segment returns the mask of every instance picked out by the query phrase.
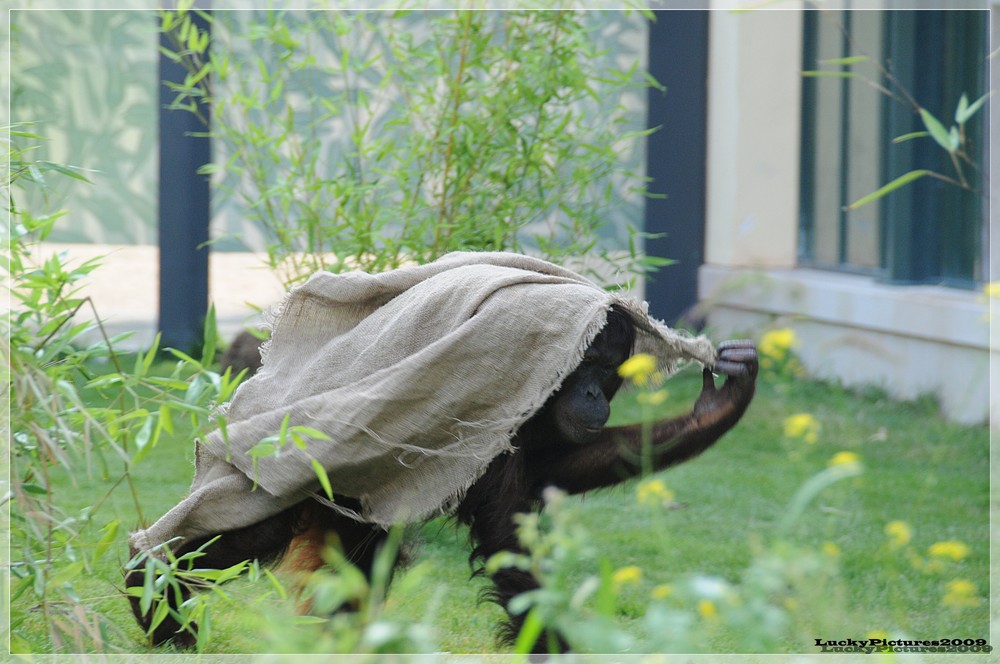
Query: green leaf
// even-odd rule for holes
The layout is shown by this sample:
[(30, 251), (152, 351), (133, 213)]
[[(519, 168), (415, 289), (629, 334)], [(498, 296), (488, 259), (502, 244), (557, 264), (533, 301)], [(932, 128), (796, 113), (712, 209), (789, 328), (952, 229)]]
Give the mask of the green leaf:
[(316, 459), (312, 459), (311, 464), (316, 475), (325, 493), (330, 500), (334, 500), (331, 484), (327, 472), (320, 462)]
[[(187, 389), (188, 385), (187, 381), (173, 378), (165, 378), (154, 376), (149, 377), (149, 383), (171, 390), (182, 391)], [(98, 384), (98, 381), (91, 381), (87, 386), (92, 387)]]
[(955, 121), (960, 124), (961, 124), (965, 121), (959, 118), (964, 117), (968, 110), (968, 99), (966, 93), (963, 92), (959, 100), (955, 113)]
[(614, 570), (614, 566), (610, 560), (602, 557), (600, 564), (600, 569), (599, 584), (595, 598), (595, 608), (601, 615), (610, 616), (614, 616), (616, 601), (613, 579)]
[(951, 147), (951, 140), (949, 132), (940, 121), (937, 120), (930, 112), (923, 108), (920, 108), (920, 114), (924, 124), (933, 139), (943, 148), (951, 154), (956, 148)]
[(150, 441), (152, 432), (153, 418), (147, 415), (147, 416), (135, 438), (135, 442), (137, 450), (142, 451)]
[(199, 624), (196, 639), (196, 647), (199, 654), (203, 652), (206, 644), (210, 642), (212, 630), (211, 615), (206, 609), (203, 613)]
[(244, 369), (234, 376), (232, 374), (232, 367), (226, 367), (221, 377), (218, 397), (218, 401), (223, 402), (230, 400), (231, 396), (235, 390), (241, 383), (243, 379), (250, 369)]
[(856, 76), (853, 72), (837, 71), (806, 70), (801, 72), (801, 75), (805, 77), (820, 78), (826, 77), (837, 78), (853, 78)]
[(155, 610), (148, 630), (148, 634), (152, 634), (155, 630), (165, 619), (168, 615), (170, 607), (168, 602), (164, 600), (159, 602)]
[(214, 304), (211, 304), (208, 309), (204, 323), (203, 334), (203, 343), (201, 361), (203, 365), (211, 365), (214, 359), (217, 345), (218, 333), (216, 322), (216, 314)]
[(929, 136), (929, 133), (926, 131), (915, 131), (917, 132), (912, 132), (895, 137), (892, 141), (895, 144), (901, 143), (910, 140), (923, 137)]
[(288, 431), (290, 419), (290, 413), (286, 413), (282, 420), (278, 436), (279, 443), (284, 444), (287, 440)]
[(161, 404), (159, 411), (159, 418), (158, 422), (167, 433), (173, 435), (174, 431), (172, 416), (172, 412), (168, 404)]
[(895, 179), (874, 192), (863, 197), (852, 203), (845, 208), (848, 211), (853, 211), (890, 193), (922, 177), (929, 175), (932, 171), (925, 169), (917, 169), (904, 174)]
[(949, 152), (954, 152), (960, 147), (961, 143), (961, 139), (959, 131), (956, 126), (952, 126), (949, 131), (949, 145), (951, 146)]
[(149, 418), (145, 422), (136, 439), (137, 445), (137, 450), (130, 463), (136, 464), (141, 461), (156, 445), (162, 433), (163, 429), (162, 425), (158, 419), (157, 424), (150, 435), (148, 431), (154, 418)]
[(195, 406), (199, 405), (200, 400), (207, 388), (206, 382), (202, 375), (198, 374), (192, 378), (185, 392), (184, 403), (190, 406)]
[(80, 169), (48, 161), (39, 161), (38, 164), (44, 166), (46, 170), (54, 171), (66, 176), (88, 183), (93, 183), (81, 173)]
[(982, 107), (985, 102), (993, 93), (989, 92), (979, 98), (969, 106), (966, 95), (963, 93), (956, 111), (955, 120), (960, 126), (966, 122)]
[[(23, 138), (35, 140), (49, 140), (42, 136), (36, 134), (21, 130), (15, 130), (11, 129), (9, 133), (13, 137)], [(21, 126), (19, 125), (12, 125), (15, 126)]]
[(317, 429), (302, 425), (298, 425), (290, 429), (296, 433), (317, 440), (331, 440), (331, 437), (325, 433)]
[(101, 557), (115, 540), (119, 530), (119, 522), (116, 518), (106, 525), (102, 530), (104, 534), (98, 542), (96, 546), (93, 558), (95, 562)]
[(155, 591), (154, 587), (155, 581), (155, 573), (152, 561), (147, 559), (144, 571), (144, 580), (142, 588), (142, 592), (139, 605), (141, 614), (147, 614), (154, 599)]
[(866, 62), (870, 59), (866, 56), (848, 56), (846, 57), (836, 58), (821, 60), (820, 63), (825, 65), (838, 66), (850, 66), (862, 62)]
[(143, 376), (149, 370), (158, 352), (161, 337), (161, 333), (159, 331), (154, 338), (154, 340), (150, 348), (144, 357), (142, 362), (143, 372)]
[(142, 586), (129, 586), (124, 589), (124, 593), (129, 596), (140, 598), (144, 591)]
[(57, 569), (53, 575), (49, 578), (49, 583), (54, 586), (59, 586), (74, 581), (77, 577), (81, 576), (85, 569), (83, 561), (77, 561), (65, 565)]
[(206, 31), (201, 33), (201, 35), (197, 43), (197, 48), (196, 50), (200, 53), (204, 53), (207, 48), (209, 44), (210, 37), (209, 33)]
[(516, 640), (514, 646), (514, 653), (521, 655), (526, 655), (531, 652), (533, 646), (541, 635), (544, 627), (544, 622), (538, 607), (534, 607), (529, 611)]
[(196, 369), (202, 369), (202, 364), (184, 352), (174, 348), (166, 348), (167, 352), (173, 355), (185, 363), (190, 365)]
[(261, 442), (248, 450), (247, 454), (255, 459), (260, 457), (273, 456), (278, 456), (281, 447), (271, 442)]
[(225, 569), (198, 569), (193, 571), (191, 575), (197, 578), (215, 582), (217, 585), (238, 577), (245, 571), (248, 565), (248, 561), (242, 561)]
[(266, 568), (262, 571), (271, 583), (273, 588), (278, 592), (279, 598), (283, 600), (287, 598), (287, 594), (284, 587), (275, 575), (268, 569)]

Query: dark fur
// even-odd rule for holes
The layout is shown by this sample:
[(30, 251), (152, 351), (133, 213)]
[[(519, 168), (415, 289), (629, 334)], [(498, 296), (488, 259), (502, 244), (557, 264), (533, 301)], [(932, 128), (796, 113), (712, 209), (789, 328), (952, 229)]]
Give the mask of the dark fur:
[(246, 369), (248, 377), (254, 374), (261, 366), (260, 346), (263, 342), (259, 335), (265, 334), (261, 331), (242, 330), (232, 341), (220, 358), (220, 363), (222, 371), (230, 367), (233, 376)]
[[(513, 440), (516, 452), (495, 458), (480, 479), (471, 486), (455, 512), (458, 521), (469, 526), (472, 545), (470, 560), (475, 575), (485, 575), (484, 562), (501, 550), (520, 550), (514, 515), (538, 509), (544, 488), (554, 485), (573, 494), (615, 484), (639, 473), (640, 426), (606, 427), (595, 433), (566, 434), (567, 418), (581, 417), (589, 422), (588, 415), (579, 409), (611, 399), (622, 383), (615, 368), (632, 353), (635, 336), (631, 321), (624, 312), (612, 309), (607, 324), (587, 352), (581, 365), (565, 380), (561, 389), (517, 432)], [(198, 561), (198, 567), (223, 568), (254, 557), (264, 563), (280, 560), (292, 545), (310, 559), (297, 561), (296, 567), (310, 571), (319, 567), (318, 545), (332, 533), (347, 558), (370, 576), (375, 555), (387, 537), (382, 528), (343, 517), (308, 500), (253, 526), (221, 535)], [(756, 351), (749, 342), (727, 342), (720, 345), (717, 370), (729, 375), (722, 388), (716, 388), (711, 372), (705, 370), (703, 391), (691, 413), (653, 425), (654, 464), (658, 470), (685, 460), (704, 451), (739, 420), (753, 396), (757, 365)], [(539, 586), (530, 572), (505, 568), (491, 575), (492, 586), (482, 596), (505, 607), (512, 597)], [(191, 636), (175, 633), (179, 625), (169, 619), (151, 636), (156, 643), (169, 639), (189, 644)], [(525, 617), (512, 614), (500, 630), (504, 640), (511, 641), (518, 633)], [(540, 638), (535, 650), (545, 652), (552, 641), (564, 650), (568, 645), (557, 635), (548, 634)], [(193, 550), (211, 538), (183, 543), (178, 553)], [(131, 572), (125, 584), (134, 585), (142, 580), (142, 569)], [(135, 597), (132, 606), (141, 625), (148, 626), (149, 618), (140, 614)], [(312, 546), (301, 547), (303, 540), (312, 540)], [(352, 504), (349, 498), (338, 498), (339, 502)]]

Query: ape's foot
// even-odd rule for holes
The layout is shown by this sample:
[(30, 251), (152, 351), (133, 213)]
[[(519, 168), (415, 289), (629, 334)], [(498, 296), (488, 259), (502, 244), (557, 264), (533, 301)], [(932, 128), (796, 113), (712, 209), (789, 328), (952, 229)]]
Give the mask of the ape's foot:
[[(570, 644), (555, 630), (543, 630), (532, 645), (529, 651), (532, 656), (531, 661), (545, 661), (545, 657), (535, 658), (539, 656), (554, 654), (563, 654), (571, 652)], [(517, 643), (524, 623), (524, 615), (519, 616), (513, 616), (499, 626), (498, 631), (499, 642), (511, 646)]]
[[(182, 630), (181, 625), (169, 614), (150, 632), (152, 617), (155, 612), (155, 603), (146, 614), (141, 611), (141, 598), (129, 592), (128, 597), (132, 611), (139, 625), (148, 636), (151, 644), (157, 646), (169, 642), (181, 648), (190, 648), (195, 646), (196, 640), (197, 626), (193, 623), (189, 624), (187, 628)], [(129, 588), (142, 587), (144, 583), (145, 571), (145, 565), (141, 565), (125, 572), (125, 586), (127, 593)], [(140, 551), (130, 546), (130, 558), (134, 560)]]

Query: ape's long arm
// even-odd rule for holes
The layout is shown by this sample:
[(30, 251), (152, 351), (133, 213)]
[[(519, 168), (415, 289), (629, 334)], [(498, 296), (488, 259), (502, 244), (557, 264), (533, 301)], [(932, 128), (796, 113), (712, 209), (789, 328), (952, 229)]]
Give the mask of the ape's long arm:
[(720, 343), (718, 361), (714, 369), (728, 376), (721, 388), (716, 388), (712, 372), (705, 368), (703, 378), (703, 390), (691, 412), (676, 418), (656, 423), (650, 428), (649, 441), (644, 444), (642, 424), (605, 428), (596, 441), (582, 445), (566, 444), (537, 451), (528, 463), (532, 491), (537, 495), (547, 486), (553, 485), (571, 493), (579, 493), (615, 484), (642, 472), (643, 445), (648, 445), (648, 456), (653, 470), (659, 470), (684, 461), (702, 452), (714, 443), (740, 419), (753, 397), (758, 366), (756, 349), (750, 341)]

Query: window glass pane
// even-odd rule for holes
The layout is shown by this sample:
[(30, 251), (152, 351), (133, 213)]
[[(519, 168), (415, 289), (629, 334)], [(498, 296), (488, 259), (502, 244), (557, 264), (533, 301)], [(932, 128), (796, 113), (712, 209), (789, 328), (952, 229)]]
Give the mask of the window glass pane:
[[(815, 19), (808, 33), (813, 41), (807, 45), (806, 68), (826, 72), (831, 75), (806, 80), (812, 105), (805, 110), (812, 115), (809, 134), (804, 136), (811, 159), (804, 172), (811, 172), (813, 188), (805, 198), (809, 243), (806, 260), (820, 267), (838, 267), (855, 271), (873, 272), (882, 269), (880, 206), (875, 203), (847, 213), (846, 205), (879, 188), (882, 168), (881, 153), (883, 148), (882, 95), (871, 83), (880, 81), (880, 73), (875, 65), (882, 53), (882, 14), (878, 12), (827, 12)], [(840, 66), (829, 61), (850, 56), (867, 56), (871, 61)]]
[[(955, 107), (963, 92), (970, 101), (983, 94), (988, 50), (985, 41), (987, 12), (953, 11), (806, 12), (803, 69), (822, 74), (803, 78), (802, 264), (869, 274), (897, 283), (935, 283), (972, 288), (982, 277), (982, 238), (985, 228), (982, 166), (985, 162), (984, 111), (965, 124), (966, 151), (957, 155), (959, 169), (946, 151), (927, 135), (895, 144), (893, 138), (925, 129), (916, 108), (926, 109), (941, 120), (947, 132), (954, 123)], [(944, 177), (920, 179), (856, 210), (846, 211), (846, 206), (874, 192), (893, 179), (918, 168), (933, 171)]]
[[(817, 80), (814, 84), (815, 134), (811, 137), (813, 156), (813, 200), (812, 219), (813, 231), (812, 260), (819, 264), (834, 265), (839, 264), (840, 248), (840, 219), (841, 215), (840, 190), (842, 127), (840, 122), (843, 87), (839, 79)], [(805, 64), (810, 69), (818, 67), (818, 61), (842, 57), (842, 35), (832, 22), (820, 21), (816, 23), (815, 62)]]
[[(924, 178), (883, 199), (883, 221), (886, 231), (890, 278), (897, 283), (934, 283), (970, 288), (982, 279), (981, 238), (985, 224), (983, 187), (975, 180), (985, 162), (979, 147), (984, 111), (968, 121), (965, 128), (971, 165), (962, 159), (954, 160), (932, 139), (924, 138), (889, 146), (885, 150), (887, 180), (915, 169), (929, 169), (954, 182)], [(919, 12), (892, 12), (886, 15), (886, 59), (892, 62), (895, 79), (889, 89), (905, 91), (915, 102), (938, 118), (947, 131), (954, 124), (955, 106), (963, 92), (971, 101), (983, 94), (989, 50), (985, 40), (987, 12), (938, 10)], [(887, 104), (888, 138), (926, 129), (909, 104)], [(964, 188), (956, 182), (964, 177), (968, 183)]]
[[(848, 167), (844, 170), (846, 197), (844, 202), (845, 206), (878, 189), (881, 185), (881, 155), (885, 141), (882, 134), (881, 110), (884, 96), (867, 81), (879, 81), (880, 74), (872, 62), (855, 64), (851, 69), (869, 80), (854, 78), (845, 82), (847, 99), (844, 123), (847, 128), (846, 157)], [(854, 267), (873, 269), (881, 267), (880, 203), (876, 202), (845, 214), (844, 233), (845, 263)], [(864, 55), (876, 59), (882, 54), (882, 12), (855, 12), (851, 14), (849, 51), (844, 56)]]

